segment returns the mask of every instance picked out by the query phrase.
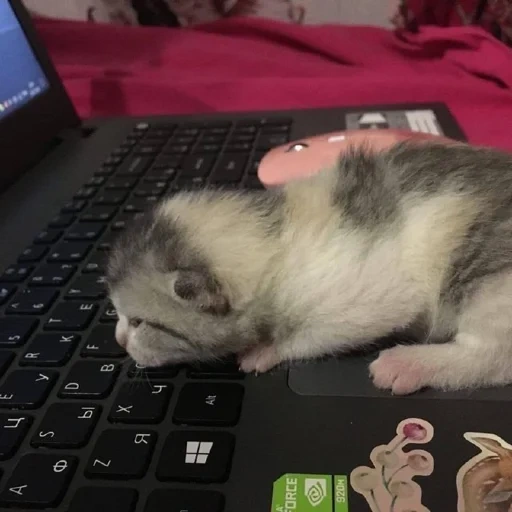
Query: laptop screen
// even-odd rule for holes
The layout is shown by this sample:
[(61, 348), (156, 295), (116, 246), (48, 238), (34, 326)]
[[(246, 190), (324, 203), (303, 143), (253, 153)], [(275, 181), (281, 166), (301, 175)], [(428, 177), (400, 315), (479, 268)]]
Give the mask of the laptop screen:
[(8, 2), (1, 0), (0, 5), (0, 57), (1, 61), (0, 70), (0, 120), (9, 115), (48, 89), (49, 83), (26, 38), (24, 32)]

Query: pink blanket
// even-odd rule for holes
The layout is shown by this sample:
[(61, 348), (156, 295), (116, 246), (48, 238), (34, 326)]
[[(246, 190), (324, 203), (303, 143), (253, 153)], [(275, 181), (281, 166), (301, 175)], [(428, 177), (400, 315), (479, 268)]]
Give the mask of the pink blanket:
[(42, 20), (37, 24), (77, 109), (83, 117), (124, 114), (187, 113), (239, 110), (339, 106), (416, 101), (445, 101), (465, 130), (471, 142), (512, 150), (512, 51), (482, 30), (469, 27), (440, 28), (427, 26), (417, 34), (396, 34), (379, 28), (339, 26), (300, 26), (257, 19), (234, 19), (219, 21), (193, 29), (143, 28)]

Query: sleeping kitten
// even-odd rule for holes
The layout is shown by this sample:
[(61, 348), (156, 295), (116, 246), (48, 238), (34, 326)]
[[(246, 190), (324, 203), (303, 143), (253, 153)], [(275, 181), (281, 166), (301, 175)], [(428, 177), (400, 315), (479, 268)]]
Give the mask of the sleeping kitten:
[(377, 155), (363, 149), (348, 151), (339, 161), (338, 167), (269, 191), (241, 193), (210, 190), (178, 194), (164, 201), (124, 233), (112, 251), (108, 273), (109, 294), (120, 316), (116, 337), (138, 363), (148, 366), (217, 358), (236, 352), (244, 372), (263, 372), (280, 363), (345, 352), (397, 332), (421, 333), (423, 343), (384, 350), (370, 368), (375, 385), (405, 395), (426, 386), (451, 389), (512, 383), (512, 156), (465, 145), (411, 144), (403, 143)]

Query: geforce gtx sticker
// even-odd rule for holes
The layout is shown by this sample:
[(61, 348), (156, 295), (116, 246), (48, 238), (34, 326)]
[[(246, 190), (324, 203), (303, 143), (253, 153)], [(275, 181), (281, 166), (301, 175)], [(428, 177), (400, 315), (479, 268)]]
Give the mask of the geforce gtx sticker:
[(285, 474), (274, 482), (271, 512), (349, 512), (348, 503), (347, 477), (343, 475), (338, 476), (305, 474)]

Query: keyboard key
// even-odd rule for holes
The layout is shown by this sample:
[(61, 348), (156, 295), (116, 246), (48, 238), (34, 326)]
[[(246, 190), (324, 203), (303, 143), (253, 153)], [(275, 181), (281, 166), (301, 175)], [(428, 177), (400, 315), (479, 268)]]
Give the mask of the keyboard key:
[(33, 267), (25, 265), (10, 265), (0, 277), (0, 282), (7, 283), (21, 283), (30, 274), (33, 269)]
[(127, 356), (125, 349), (118, 344), (115, 338), (115, 325), (101, 325), (94, 328), (88, 337), (82, 349), (81, 354), (82, 357), (116, 358)]
[(214, 127), (206, 129), (204, 132), (205, 137), (214, 135), (212, 136), (226, 135), (229, 131), (229, 127), (225, 126), (227, 127)]
[(226, 151), (233, 152), (250, 152), (252, 148), (252, 144), (247, 142), (231, 142), (225, 147)]
[(18, 347), (23, 345), (28, 339), (30, 335), (38, 324), (37, 320), (29, 318), (18, 318), (12, 317), (10, 318), (0, 318), (0, 347)]
[(247, 155), (240, 153), (224, 153), (215, 166), (211, 179), (212, 183), (236, 182), (241, 181), (248, 159)]
[(202, 144), (206, 145), (209, 144), (213, 144), (217, 145), (222, 146), (225, 140), (225, 136), (223, 135), (206, 135), (206, 133), (203, 137), (202, 136), (198, 145), (199, 146)]
[(124, 211), (134, 213), (140, 213), (144, 212), (156, 204), (159, 200), (159, 196), (146, 196), (148, 197), (137, 198), (133, 198), (128, 200), (124, 207)]
[(75, 215), (62, 213), (57, 215), (50, 221), (49, 226), (49, 227), (54, 228), (64, 228), (68, 227), (74, 222), (76, 218)]
[(61, 449), (74, 448), (79, 448), (87, 444), (100, 417), (101, 411), (101, 407), (96, 404), (60, 403), (55, 403), (49, 407), (42, 421), (35, 431), (31, 441), (32, 446), (37, 447), (57, 448)]
[(185, 144), (190, 145), (196, 140), (196, 136), (178, 136), (172, 138), (172, 142), (176, 144)]
[(2, 350), (1, 352), (0, 350), (0, 376), (3, 376), (14, 358), (14, 353), (9, 351)]
[(243, 387), (239, 384), (211, 383), (190, 383), (184, 385), (180, 393), (173, 417), (174, 422), (179, 424), (216, 426), (233, 425), (237, 423), (239, 418), (244, 391)]
[(236, 361), (228, 361), (220, 363), (214, 363), (210, 364), (206, 363), (191, 367), (188, 371), (188, 376), (197, 379), (213, 379), (217, 378), (228, 379), (243, 379), (246, 375), (239, 370), (239, 366)]
[(220, 152), (222, 148), (222, 144), (212, 143), (207, 144), (203, 143), (197, 145), (194, 149), (194, 154), (199, 153), (203, 154), (206, 153), (218, 153)]
[(205, 187), (205, 178), (198, 177), (190, 178), (184, 177), (180, 177), (175, 184), (171, 188), (172, 191), (189, 190), (199, 190)]
[(58, 294), (56, 290), (40, 288), (28, 288), (17, 294), (16, 295), (11, 302), (6, 311), (9, 314), (41, 314), (46, 312), (53, 303)]
[(125, 191), (111, 190), (113, 191), (107, 191), (99, 194), (94, 200), (94, 204), (99, 205), (118, 205), (122, 203), (126, 200), (127, 194)]
[(169, 138), (168, 136), (156, 136), (152, 134), (148, 134), (147, 136), (143, 138), (139, 144), (140, 145), (135, 148), (135, 152), (137, 152), (137, 149), (143, 146), (143, 145), (152, 146), (157, 146), (162, 147), (168, 142)]
[(269, 150), (274, 147), (282, 145), (289, 141), (287, 135), (276, 133), (278, 134), (268, 133), (261, 133), (257, 140), (256, 146), (258, 150)]
[(123, 157), (122, 157), (118, 155), (111, 155), (104, 160), (103, 165), (103, 166), (112, 167), (116, 167), (123, 161)]
[(100, 318), (100, 322), (104, 322), (113, 323), (118, 321), (118, 317), (117, 312), (113, 306), (113, 305), (109, 303), (104, 309), (102, 313)]
[(29, 345), (26, 351), (20, 361), (20, 365), (31, 366), (62, 366), (69, 360), (75, 349), (80, 339), (79, 335), (68, 333), (61, 334), (43, 334), (37, 335)]
[[(158, 144), (156, 140), (151, 144), (145, 144), (136, 146), (133, 150), (133, 154), (139, 156), (154, 156), (160, 153), (164, 143)], [(144, 141), (147, 142), (149, 141)]]
[(100, 273), (104, 273), (106, 262), (105, 254), (102, 252), (95, 252), (89, 259), (84, 267), (82, 271), (84, 274), (95, 273), (93, 274)]
[(66, 284), (76, 269), (75, 266), (68, 264), (52, 264), (39, 267), (34, 273), (29, 281), (29, 285), (34, 286), (60, 286)]
[(183, 155), (189, 152), (191, 148), (191, 145), (183, 144), (175, 144), (175, 143), (171, 141), (171, 143), (167, 144), (163, 149), (163, 151), (162, 151), (164, 155)]
[(181, 125), (175, 130), (173, 139), (180, 136), (198, 136), (203, 125), (202, 123), (188, 123), (185, 125)]
[(290, 126), (293, 121), (289, 118), (285, 118), (272, 117), (268, 118), (263, 118), (252, 120), (245, 119), (237, 122), (237, 130), (238, 126), (257, 125), (255, 126), (265, 127), (279, 125), (285, 125)]
[(179, 367), (175, 365), (162, 366), (158, 367), (147, 367), (140, 365), (136, 363), (133, 363), (130, 368), (128, 372), (128, 377), (135, 377), (143, 379), (159, 379), (174, 378), (178, 373)]
[(177, 174), (177, 169), (173, 168), (162, 168), (160, 169), (156, 169), (150, 170), (144, 178), (144, 182), (149, 183), (160, 182), (164, 181), (167, 182), (175, 178)]
[(190, 431), (174, 431), (167, 438), (163, 447), (156, 471), (157, 478), (162, 481), (222, 482), (226, 480), (229, 473), (234, 446), (234, 436), (228, 432)]
[(129, 152), (131, 151), (134, 146), (138, 143), (139, 139), (137, 138), (131, 138), (133, 137), (125, 139), (125, 140), (120, 146), (119, 148), (122, 150), (129, 150)]
[(134, 128), (134, 130), (135, 132), (144, 134), (145, 133), (151, 128), (150, 124), (145, 122), (138, 122)]
[(130, 178), (114, 178), (108, 181), (107, 185), (105, 187), (106, 190), (129, 190), (133, 188), (137, 183), (137, 178)]
[(13, 285), (0, 285), (0, 305), (3, 305), (13, 294), (16, 290), (16, 287)]
[(117, 208), (114, 206), (93, 206), (87, 210), (82, 214), (80, 218), (80, 222), (105, 222), (111, 220), (117, 212)]
[(99, 187), (103, 185), (106, 181), (106, 177), (97, 177), (93, 176), (87, 181), (85, 185), (87, 186), (94, 187)]
[(248, 171), (249, 175), (257, 175), (258, 169), (262, 159), (264, 157), (265, 153), (266, 152), (260, 153), (256, 153), (254, 154), (248, 167)]
[(169, 169), (179, 170), (182, 162), (183, 158), (182, 156), (170, 155), (160, 155), (154, 162), (151, 166), (148, 175), (154, 170), (158, 170)]
[(84, 200), (75, 200), (67, 203), (61, 210), (62, 213), (77, 213), (82, 211), (88, 202)]
[(95, 195), (97, 189), (94, 187), (83, 186), (73, 195), (74, 199), (88, 199)]
[(249, 175), (245, 183), (245, 187), (251, 189), (261, 190), (265, 189), (265, 187), (261, 182), (257, 176)]
[(235, 131), (231, 135), (228, 142), (229, 144), (234, 143), (246, 143), (251, 142), (254, 140), (255, 136), (254, 132), (250, 133), (239, 132)]
[(136, 197), (159, 196), (163, 194), (166, 190), (168, 186), (167, 182), (163, 181), (161, 182), (157, 182), (152, 184), (139, 187), (135, 190), (134, 195)]
[(32, 423), (32, 417), (22, 414), (0, 414), (0, 460), (6, 460), (13, 456), (24, 439)]
[(116, 177), (133, 177), (142, 175), (148, 168), (151, 163), (153, 158), (149, 156), (138, 156), (126, 159), (124, 163), (119, 167), (116, 173)]
[[(81, 487), (75, 494), (70, 506), (66, 512), (134, 512), (138, 498), (138, 494), (136, 490), (124, 487), (120, 488), (110, 487)], [(187, 512), (193, 512), (192, 509)], [(186, 512), (182, 510), (178, 512)]]
[(61, 501), (75, 472), (78, 461), (76, 457), (65, 455), (41, 454), (31, 454), (23, 456), (20, 460), (8, 480), (0, 496), (0, 505), (8, 507), (46, 508), (58, 505)]
[(117, 217), (111, 225), (111, 229), (114, 231), (121, 231), (125, 229), (127, 225), (133, 221), (133, 215), (131, 214), (122, 214)]
[(25, 249), (18, 258), (18, 262), (20, 263), (37, 262), (41, 260), (48, 251), (48, 248), (44, 246), (32, 246)]
[(105, 298), (106, 294), (105, 276), (101, 275), (93, 276), (80, 276), (75, 279), (66, 293), (66, 298), (71, 299), (88, 299), (92, 300)]
[[(112, 166), (104, 165), (102, 165), (98, 170), (94, 172), (94, 176), (97, 177), (106, 177), (111, 176), (114, 172), (116, 168)], [(135, 143), (134, 141), (133, 146)]]
[(112, 245), (116, 239), (118, 235), (116, 232), (110, 231), (104, 234), (99, 243), (97, 247), (98, 250), (103, 251), (110, 251), (112, 247)]
[(56, 242), (60, 238), (62, 234), (62, 230), (45, 230), (40, 233), (34, 240), (34, 244), (52, 244)]
[(87, 477), (92, 478), (115, 479), (129, 479), (142, 478), (148, 467), (157, 437), (156, 432), (141, 430), (117, 430), (111, 429), (103, 432), (96, 443), (85, 471)]
[(249, 124), (250, 125), (237, 125), (233, 133), (240, 134), (251, 134), (253, 137), (259, 128), (258, 126)]
[(88, 327), (94, 316), (98, 308), (97, 304), (86, 302), (69, 302), (58, 304), (53, 310), (45, 325), (45, 330), (71, 331), (78, 330), (82, 330)]
[(48, 258), (48, 262), (77, 262), (83, 260), (90, 250), (91, 249), (91, 245), (84, 242), (63, 242), (53, 249)]
[(69, 232), (64, 236), (65, 240), (74, 241), (92, 241), (97, 240), (103, 231), (105, 227), (100, 224), (82, 222), (84, 223), (78, 223), (75, 227), (71, 228)]
[(288, 134), (290, 131), (291, 126), (290, 123), (286, 123), (282, 124), (276, 124), (264, 126), (261, 131), (261, 133), (269, 134), (270, 133), (281, 133)]
[(167, 383), (129, 382), (122, 386), (113, 404), (109, 417), (109, 421), (123, 423), (138, 423), (142, 424), (159, 423), (165, 416), (171, 395), (172, 391), (172, 385)]
[(146, 133), (147, 138), (148, 137), (162, 137), (162, 138), (166, 137), (170, 137), (176, 126), (172, 125), (168, 125), (164, 126), (159, 125), (149, 129)]
[(118, 375), (120, 367), (116, 363), (89, 361), (78, 361), (71, 369), (64, 381), (59, 391), (59, 397), (64, 398), (79, 398), (92, 399), (103, 398), (109, 395)]
[(115, 156), (125, 157), (131, 152), (132, 146), (126, 146), (122, 147), (119, 147), (112, 151), (112, 155)]
[(10, 373), (0, 386), (0, 408), (35, 409), (41, 406), (46, 399), (58, 376), (57, 372), (42, 369), (40, 370), (16, 370)]
[(216, 491), (205, 491), (173, 489), (158, 489), (150, 494), (143, 512), (223, 512), (224, 508), (225, 500), (223, 495)]
[(189, 156), (183, 161), (182, 170), (182, 174), (188, 177), (203, 177), (207, 176), (210, 172), (216, 159), (216, 155), (208, 154), (195, 154)]

